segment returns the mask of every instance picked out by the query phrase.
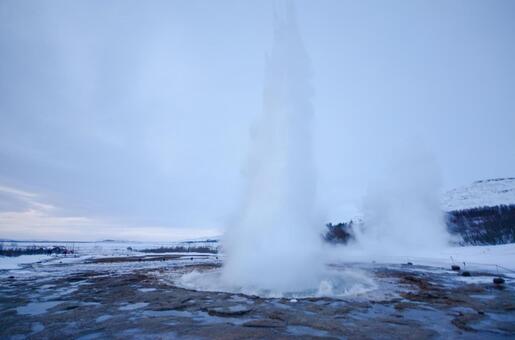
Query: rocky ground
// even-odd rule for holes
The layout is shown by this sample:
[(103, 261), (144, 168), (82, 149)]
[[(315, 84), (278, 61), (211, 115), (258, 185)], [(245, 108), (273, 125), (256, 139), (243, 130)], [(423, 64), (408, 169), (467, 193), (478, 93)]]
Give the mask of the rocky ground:
[(513, 281), (508, 278), (504, 285), (493, 285), (491, 273), (471, 272), (471, 277), (463, 277), (458, 273), (446, 269), (409, 265), (368, 265), (366, 268), (379, 284), (381, 293), (347, 298), (270, 299), (228, 293), (192, 291), (176, 287), (166, 278), (170, 275), (195, 269), (200, 270), (211, 269), (221, 264), (214, 255), (194, 256), (162, 255), (105, 258), (74, 263), (58, 263), (28, 266), (18, 271), (4, 272), (0, 277), (0, 338), (79, 338), (84, 339), (107, 338), (151, 338), (220, 339), (263, 338), (337, 338), (366, 339), (397, 338), (401, 339), (446, 338), (515, 338), (515, 293)]

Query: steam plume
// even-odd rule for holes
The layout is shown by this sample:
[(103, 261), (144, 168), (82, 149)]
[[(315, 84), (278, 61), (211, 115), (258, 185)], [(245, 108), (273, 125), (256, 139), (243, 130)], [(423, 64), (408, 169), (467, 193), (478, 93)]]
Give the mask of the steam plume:
[(416, 142), (412, 146), (398, 152), (398, 156), (385, 172), (383, 177), (371, 186), (364, 202), (364, 226), (357, 236), (358, 243), (368, 254), (407, 255), (428, 254), (447, 247), (450, 237), (444, 224), (444, 214), (440, 206), (439, 191), (441, 182), (439, 170), (435, 161), (429, 152), (423, 147), (418, 147)]

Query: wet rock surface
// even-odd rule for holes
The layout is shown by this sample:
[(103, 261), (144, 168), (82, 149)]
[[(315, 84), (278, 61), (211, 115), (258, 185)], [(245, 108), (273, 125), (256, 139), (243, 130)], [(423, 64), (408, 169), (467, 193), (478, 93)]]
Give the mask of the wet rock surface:
[[(367, 269), (385, 291), (380, 294), (371, 294), (340, 299), (326, 297), (302, 299), (265, 298), (218, 292), (201, 292), (174, 287), (165, 277), (181, 272), (210, 269), (220, 265), (216, 262), (175, 263), (179, 260), (170, 256), (162, 266), (161, 255), (152, 266), (130, 267), (123, 271), (108, 264), (124, 262), (120, 259), (101, 261), (82, 266), (74, 264), (63, 265), (61, 270), (49, 271), (48, 267), (30, 268), (31, 275), (13, 275), (7, 272), (0, 276), (0, 338), (82, 338), (86, 339), (105, 338), (195, 338), (234, 339), (305, 338), (366, 339), (389, 338), (416, 339), (437, 337), (444, 338), (515, 338), (515, 294), (513, 282), (507, 277), (502, 289), (496, 288), (487, 272), (484, 282), (468, 281), (450, 270), (431, 271), (417, 266), (369, 266)], [(124, 261), (141, 263), (136, 257)]]

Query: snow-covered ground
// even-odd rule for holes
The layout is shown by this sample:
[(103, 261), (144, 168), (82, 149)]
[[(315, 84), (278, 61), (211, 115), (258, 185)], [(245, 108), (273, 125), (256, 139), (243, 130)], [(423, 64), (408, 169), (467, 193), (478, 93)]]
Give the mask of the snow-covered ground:
[(81, 255), (103, 255), (107, 256), (120, 255), (124, 255), (139, 251), (146, 249), (151, 249), (163, 247), (207, 247), (211, 249), (217, 249), (219, 243), (211, 241), (218, 241), (217, 237), (212, 239), (191, 240), (171, 242), (148, 242), (126, 241), (101, 241), (97, 242), (49, 241), (7, 241), (1, 242), (4, 249), (13, 248), (26, 248), (34, 246), (39, 247), (47, 247), (60, 246), (72, 251)]
[[(220, 244), (211, 240), (201, 239), (203, 240), (192, 240), (176, 242), (142, 242), (118, 241), (114, 242), (110, 241), (92, 242), (57, 242), (35, 241), (11, 241), (3, 242), (3, 249), (14, 248), (22, 248), (39, 247), (50, 248), (55, 246), (64, 247), (69, 250), (73, 250), (73, 254), (63, 255), (24, 255), (12, 257), (4, 256), (0, 256), (0, 270), (5, 270), (21, 268), (23, 265), (37, 263), (53, 263), (58, 260), (61, 264), (70, 263), (81, 262), (87, 259), (118, 256), (142, 256), (148, 254), (140, 251), (148, 249), (178, 247), (190, 248), (195, 247), (205, 247), (216, 250)], [(186, 255), (197, 254), (189, 252), (181, 253)]]
[(470, 185), (465, 186), (448, 191), (443, 197), (442, 200), (443, 207), (445, 211), (460, 210), (478, 207), (491, 207), (501, 205), (506, 205), (515, 204), (515, 178), (501, 178), (499, 179), (488, 179), (474, 182)]
[[(458, 264), (472, 270), (482, 270), (501, 273), (515, 277), (515, 244), (506, 244), (504, 245), (453, 247), (438, 251), (430, 255), (420, 255), (390, 256), (386, 255), (376, 256), (355, 254), (344, 252), (345, 248), (337, 248), (336, 252), (331, 259), (332, 262), (357, 262), (366, 263), (371, 262), (389, 264), (401, 264), (409, 261), (415, 264), (449, 268), (451, 264)], [(64, 264), (81, 263), (88, 259), (116, 256), (143, 256), (147, 254), (135, 251), (137, 249), (145, 249), (158, 248), (162, 246), (168, 246), (172, 243), (104, 242), (93, 242), (91, 243), (82, 243), (75, 246), (76, 254), (68, 255), (24, 255), (16, 257), (10, 257), (0, 256), (0, 270), (14, 270), (23, 268), (25, 265), (38, 263), (40, 265), (53, 264), (57, 263)], [(70, 247), (69, 243), (57, 243), (44, 243), (45, 246), (60, 245)], [(188, 258), (196, 253), (180, 253)], [(210, 242), (212, 247), (218, 244)], [(199, 241), (198, 245), (206, 244)], [(134, 250), (127, 250), (128, 246)], [(222, 260), (223, 254), (219, 255)], [(35, 245), (31, 241), (30, 245)]]
[(48, 260), (53, 257), (46, 255), (21, 255), (23, 256), (10, 257), (4, 256), (0, 256), (0, 270), (7, 270), (20, 268), (22, 265), (27, 264), (35, 263)]
[(501, 273), (515, 278), (515, 243), (511, 244), (480, 246), (461, 246), (451, 247), (437, 251), (431, 254), (414, 254), (398, 255), (376, 254), (372, 255), (355, 252), (346, 252), (344, 248), (336, 249), (333, 259), (341, 259), (345, 262), (362, 262), (360, 263), (372, 262), (380, 264), (403, 264), (410, 262), (419, 265), (448, 268), (453, 264), (460, 265), (463, 269), (476, 270), (482, 270), (490, 272)]
[(449, 258), (458, 263), (466, 263), (466, 266), (477, 266), (487, 268), (498, 266), (500, 271), (504, 271), (502, 268), (510, 270), (515, 272), (515, 244), (505, 244), (499, 245), (458, 247), (454, 247), (442, 252), (440, 255), (442, 259)]

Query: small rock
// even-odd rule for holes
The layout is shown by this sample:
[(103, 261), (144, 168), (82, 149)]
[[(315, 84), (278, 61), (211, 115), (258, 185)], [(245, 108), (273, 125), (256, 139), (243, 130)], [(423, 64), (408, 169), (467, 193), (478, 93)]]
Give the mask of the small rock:
[(452, 265), (451, 268), (451, 270), (455, 271), (459, 271), (460, 270), (460, 266), (456, 265)]
[(410, 266), (414, 264), (411, 262), (407, 262), (407, 265), (411, 265)]
[(463, 271), (461, 274), (462, 276), (469, 277), (471, 276), (471, 273), (467, 271)]
[(493, 283), (499, 285), (506, 283), (504, 282), (506, 281), (502, 278), (500, 277), (496, 277), (493, 279)]

